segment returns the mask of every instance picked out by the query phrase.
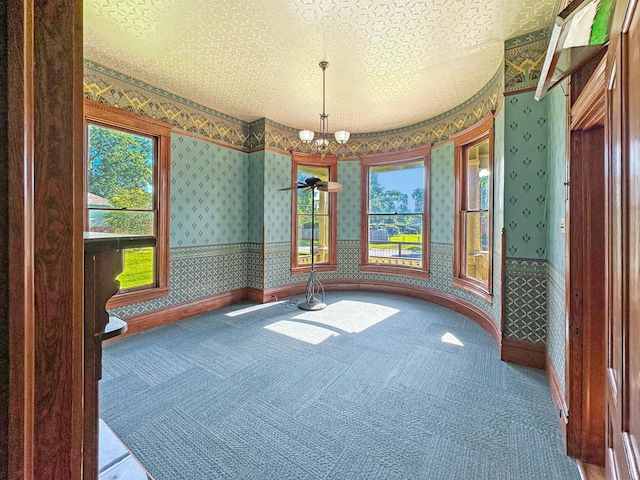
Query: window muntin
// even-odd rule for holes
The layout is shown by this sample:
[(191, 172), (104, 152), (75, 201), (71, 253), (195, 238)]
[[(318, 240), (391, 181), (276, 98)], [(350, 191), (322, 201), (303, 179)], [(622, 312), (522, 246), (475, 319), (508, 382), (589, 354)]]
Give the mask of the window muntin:
[(121, 291), (107, 302), (107, 308), (111, 309), (167, 296), (169, 292), (169, 231), (171, 126), (167, 123), (104, 104), (85, 99), (84, 105), (85, 127), (85, 230), (111, 232), (123, 234), (153, 234), (156, 238), (156, 248), (125, 250), (124, 255), (125, 271), (119, 276)]
[(362, 195), (361, 208), (361, 271), (380, 273), (402, 274), (429, 279), (430, 226), (430, 197), (429, 193), (430, 179), (430, 145), (415, 149), (384, 154), (361, 156)]
[(487, 115), (480, 123), (454, 137), (455, 153), (455, 210), (454, 265), (453, 282), (455, 286), (469, 291), (488, 301), (492, 300), (492, 256), (493, 228), (492, 224), (493, 182), (493, 115)]

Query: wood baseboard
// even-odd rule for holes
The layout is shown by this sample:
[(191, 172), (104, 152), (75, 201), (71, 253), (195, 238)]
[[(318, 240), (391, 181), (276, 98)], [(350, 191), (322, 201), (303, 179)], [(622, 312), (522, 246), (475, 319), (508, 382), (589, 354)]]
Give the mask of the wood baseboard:
[(503, 338), (501, 346), (501, 360), (533, 368), (544, 369), (546, 364), (546, 350), (544, 346), (516, 340)]
[[(489, 314), (472, 304), (458, 297), (439, 291), (407, 285), (387, 282), (359, 281), (323, 280), (323, 285), (326, 291), (369, 291), (387, 293), (408, 296), (424, 300), (444, 306), (464, 315), (476, 322), (489, 333), (499, 347), (501, 336), (499, 327)], [(262, 303), (270, 301), (274, 295), (279, 298), (305, 293), (307, 284), (305, 283), (290, 285), (264, 290), (262, 297)]]
[[(307, 282), (265, 290), (250, 288), (242, 289), (212, 297), (155, 311), (126, 319), (129, 327), (125, 334), (116, 338), (121, 338), (154, 328), (179, 321), (188, 317), (203, 313), (247, 299), (260, 303), (265, 303), (271, 301), (275, 298), (281, 298), (306, 293)], [(499, 347), (501, 336), (498, 326), (488, 314), (474, 305), (455, 296), (434, 290), (406, 285), (384, 282), (362, 281), (357, 282), (349, 281), (323, 281), (325, 290), (332, 291), (370, 291), (402, 295), (417, 298), (444, 306), (464, 315), (477, 323), (489, 333)]]
[(549, 356), (545, 354), (545, 368), (547, 375), (550, 390), (552, 398), (563, 434), (563, 438), (566, 438), (566, 432), (568, 417), (568, 409), (566, 403), (564, 392), (562, 390)]
[(128, 326), (127, 332), (123, 335), (115, 338), (115, 340), (161, 326), (176, 322), (192, 316), (207, 312), (212, 310), (237, 303), (247, 298), (247, 289), (240, 289), (234, 291), (184, 304), (177, 305), (172, 307), (143, 314), (126, 319)]

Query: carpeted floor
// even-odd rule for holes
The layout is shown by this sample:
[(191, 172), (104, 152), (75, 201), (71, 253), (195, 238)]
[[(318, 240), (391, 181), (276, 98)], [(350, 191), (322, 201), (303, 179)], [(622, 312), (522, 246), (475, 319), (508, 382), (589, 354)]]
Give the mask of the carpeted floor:
[(363, 292), (328, 292), (326, 310), (307, 313), (283, 302), (261, 305), (242, 303), (105, 345), (101, 389), (101, 416), (157, 480), (238, 478), (247, 479), (407, 479), (576, 480), (580, 478), (575, 462), (563, 454), (560, 428), (553, 408), (544, 372), (500, 362), (495, 342), (477, 324), (446, 308), (411, 298)]

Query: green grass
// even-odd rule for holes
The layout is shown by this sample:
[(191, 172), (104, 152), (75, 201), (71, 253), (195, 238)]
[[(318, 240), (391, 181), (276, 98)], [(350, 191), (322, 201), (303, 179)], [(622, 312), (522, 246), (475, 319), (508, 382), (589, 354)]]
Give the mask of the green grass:
[(117, 278), (120, 282), (120, 289), (128, 289), (141, 286), (154, 284), (153, 268), (154, 254), (153, 248), (149, 247), (150, 248), (132, 249), (125, 250), (125, 269)]

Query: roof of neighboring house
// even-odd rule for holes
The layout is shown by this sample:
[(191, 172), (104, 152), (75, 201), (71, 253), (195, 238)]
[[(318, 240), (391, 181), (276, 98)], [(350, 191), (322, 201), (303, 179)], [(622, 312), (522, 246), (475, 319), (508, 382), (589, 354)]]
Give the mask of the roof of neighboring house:
[(90, 205), (110, 205), (109, 200), (89, 192), (87, 195), (87, 204)]

